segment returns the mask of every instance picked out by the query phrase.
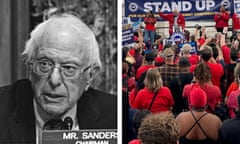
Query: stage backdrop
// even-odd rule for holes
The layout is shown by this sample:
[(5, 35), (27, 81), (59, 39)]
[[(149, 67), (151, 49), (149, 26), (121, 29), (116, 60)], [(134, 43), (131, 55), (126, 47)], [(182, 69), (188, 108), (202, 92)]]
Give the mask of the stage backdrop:
[(227, 12), (228, 10), (231, 14), (234, 12), (234, 8), (236, 8), (236, 5), (240, 5), (239, 0), (149, 0), (125, 0), (125, 15), (126, 17), (130, 17), (132, 21), (136, 21), (140, 18), (143, 18), (148, 11), (151, 10), (154, 12), (159, 21), (163, 19), (159, 17), (158, 12), (159, 7), (163, 13), (171, 13), (173, 9), (177, 8), (185, 17), (186, 20), (202, 20), (213, 19), (214, 13), (219, 11), (221, 5), (225, 5)]

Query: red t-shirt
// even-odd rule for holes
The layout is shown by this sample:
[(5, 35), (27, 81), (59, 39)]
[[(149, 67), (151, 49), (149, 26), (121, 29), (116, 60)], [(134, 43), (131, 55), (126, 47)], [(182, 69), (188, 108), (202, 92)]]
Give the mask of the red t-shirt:
[(138, 139), (133, 139), (135, 140), (131, 140), (128, 144), (141, 144), (141, 141)]
[[(206, 92), (207, 96), (207, 103), (209, 107), (213, 110), (214, 110), (216, 105), (220, 102), (222, 101), (222, 97), (220, 89), (216, 86), (211, 86), (206, 84), (202, 86), (199, 87)], [(192, 90), (192, 88), (193, 84), (188, 84), (184, 86), (183, 93), (183, 97), (188, 99)], [(209, 110), (208, 112), (210, 112)]]
[(189, 57), (188, 58), (191, 65), (195, 65), (199, 63), (199, 56), (194, 54)]
[[(205, 63), (209, 66), (211, 73), (212, 77), (211, 81), (212, 79), (212, 83), (220, 88), (220, 79), (223, 75), (224, 73), (222, 65), (217, 63), (211, 63), (207, 62)], [(190, 68), (190, 72), (191, 72), (193, 73), (197, 65), (192, 65)]]
[(229, 85), (228, 89), (226, 93), (226, 96), (229, 97), (230, 93), (233, 91), (237, 90), (239, 86), (238, 85), (235, 81), (233, 82), (232, 82), (230, 86)]
[[(136, 97), (135, 93), (135, 89), (137, 88), (135, 88), (130, 91), (128, 99), (129, 99), (129, 104), (132, 109), (133, 107), (133, 105)], [(137, 93), (136, 92), (136, 94), (137, 94)]]
[[(173, 106), (174, 102), (172, 95), (170, 91), (167, 87), (163, 87), (161, 88), (160, 88), (156, 97), (154, 101), (150, 110), (150, 111), (154, 113), (159, 112), (169, 111), (172, 106)], [(133, 108), (140, 109), (148, 109), (149, 106), (151, 102), (154, 95), (154, 92), (146, 88), (140, 90), (137, 95), (134, 103)]]
[(224, 61), (226, 64), (230, 64), (230, 49), (227, 45), (223, 45), (222, 47), (222, 51), (224, 59)]
[(236, 116), (235, 111), (234, 110), (240, 106), (238, 106), (238, 102), (237, 98), (240, 94), (240, 89), (239, 89), (235, 91), (233, 91), (231, 92), (227, 101), (227, 103), (226, 103), (229, 110), (229, 114), (231, 118), (235, 118)]
[(142, 65), (144, 66), (140, 66), (137, 71), (136, 74), (136, 80), (138, 80), (140, 78), (141, 74), (142, 74), (150, 68), (154, 68), (156, 66), (148, 65)]
[(156, 18), (150, 17), (145, 17), (144, 20), (145, 25), (146, 23), (145, 28), (146, 30), (155, 31), (155, 28)]

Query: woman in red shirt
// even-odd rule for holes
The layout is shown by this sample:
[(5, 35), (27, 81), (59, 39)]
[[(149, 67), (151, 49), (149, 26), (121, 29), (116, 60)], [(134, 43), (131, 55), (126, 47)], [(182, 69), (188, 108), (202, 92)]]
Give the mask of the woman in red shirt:
[[(144, 82), (145, 86), (145, 88), (139, 91), (136, 97), (134, 102), (133, 107), (137, 109), (147, 109), (152, 112), (154, 113), (166, 111), (171, 111), (173, 106), (174, 102), (172, 95), (169, 89), (169, 88), (163, 86), (163, 84), (160, 73), (159, 72), (156, 68), (150, 68), (147, 72)], [(156, 95), (155, 99), (153, 99), (155, 93)], [(152, 101), (152, 105), (150, 107), (150, 105)]]
[(155, 28), (156, 18), (154, 16), (152, 11), (149, 11), (146, 15), (144, 19), (145, 26), (144, 37), (144, 42), (147, 43), (148, 41), (149, 36), (150, 38), (151, 45), (153, 45), (154, 44), (155, 32), (156, 29)]
[(214, 20), (216, 23), (215, 27), (216, 27), (217, 32), (223, 32), (223, 28), (226, 27), (228, 27), (229, 16), (230, 17), (228, 12), (226, 10), (225, 12), (225, 7), (223, 6), (220, 7), (220, 12), (216, 12), (214, 16)]
[(208, 107), (207, 112), (211, 112), (215, 110), (216, 105), (222, 102), (222, 95), (220, 89), (219, 90), (218, 86), (214, 85), (213, 84), (211, 80), (211, 74), (210, 69), (207, 64), (203, 63), (199, 63), (201, 64), (198, 64), (194, 71), (194, 75), (196, 82), (196, 84), (191, 84), (185, 85), (185, 86), (183, 90), (183, 96), (184, 98), (188, 98), (188, 102), (189, 101), (189, 97), (193, 87), (195, 86), (193, 85), (198, 85), (201, 89), (205, 91), (207, 95), (207, 101)]

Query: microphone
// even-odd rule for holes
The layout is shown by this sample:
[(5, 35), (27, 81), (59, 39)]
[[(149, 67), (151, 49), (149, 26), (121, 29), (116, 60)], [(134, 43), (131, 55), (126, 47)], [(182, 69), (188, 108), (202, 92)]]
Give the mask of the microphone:
[(73, 125), (73, 121), (71, 117), (66, 117), (64, 120), (64, 122), (66, 126), (67, 130), (71, 130)]

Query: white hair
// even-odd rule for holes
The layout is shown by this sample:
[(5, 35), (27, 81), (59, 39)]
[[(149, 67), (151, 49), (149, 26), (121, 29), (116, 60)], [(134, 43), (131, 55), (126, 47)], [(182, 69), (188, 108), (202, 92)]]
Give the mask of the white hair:
[[(50, 30), (48, 28), (50, 24), (54, 23), (54, 19), (58, 20), (62, 18), (61, 23), (68, 23), (70, 27), (74, 29), (78, 32), (77, 34), (81, 35), (82, 39), (86, 41), (87, 41), (86, 44), (88, 52), (86, 52), (86, 48), (84, 49), (86, 54), (89, 54), (89, 64), (91, 67), (91, 71), (90, 73), (94, 75), (96, 73), (100, 71), (101, 67), (101, 63), (100, 59), (98, 43), (97, 42), (94, 34), (86, 24), (85, 24), (78, 18), (72, 15), (66, 14), (60, 14), (62, 15), (57, 15), (52, 17), (36, 26), (34, 30), (30, 33), (30, 38), (26, 43), (24, 51), (22, 53), (23, 59), (27, 65), (33, 61), (39, 48), (40, 48), (43, 42), (43, 40), (44, 34), (46, 30)], [(68, 19), (63, 19), (66, 18)], [(69, 21), (71, 22), (66, 22)]]

